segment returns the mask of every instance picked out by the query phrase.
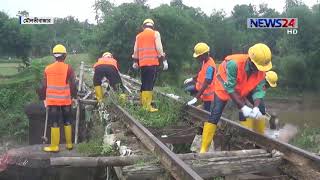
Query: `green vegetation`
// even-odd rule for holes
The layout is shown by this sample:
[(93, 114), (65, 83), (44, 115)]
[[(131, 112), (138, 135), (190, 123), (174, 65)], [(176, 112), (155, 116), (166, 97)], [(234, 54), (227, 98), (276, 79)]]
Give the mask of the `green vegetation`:
[(0, 77), (6, 76), (10, 76), (14, 75), (18, 73), (19, 64), (17, 63), (0, 63)]
[[(22, 82), (5, 85), (0, 84), (0, 117), (1, 115), (0, 122), (1, 126), (0, 127), (0, 137), (14, 138), (19, 141), (25, 142), (27, 138), (26, 137), (27, 133), (28, 121), (26, 115), (22, 112), (24, 112), (24, 106), (31, 102), (36, 100), (36, 96), (34, 92), (34, 85), (29, 83), (28, 81), (22, 81)], [(20, 79), (15, 79), (16, 81), (20, 81)]]
[[(54, 25), (20, 26), (17, 17), (8, 17), (5, 12), (0, 12), (0, 57), (4, 59), (20, 57), (27, 66), (29, 57), (37, 57), (49, 55), (52, 47), (59, 42), (66, 45), (69, 54), (76, 53), (88, 52), (93, 60), (100, 56), (104, 51), (111, 51), (119, 61), (122, 72), (138, 74), (131, 69), (131, 55), (136, 34), (141, 31), (141, 24), (144, 19), (150, 17), (154, 19), (156, 28), (161, 34), (165, 52), (170, 64), (169, 72), (161, 73), (158, 84), (162, 86), (168, 84), (172, 86), (181, 87), (183, 79), (196, 73), (200, 64), (192, 58), (193, 48), (198, 41), (206, 41), (211, 47), (211, 55), (219, 62), (227, 55), (234, 53), (246, 53), (248, 48), (259, 41), (268, 44), (272, 50), (274, 68), (278, 73), (280, 78), (279, 87), (286, 89), (301, 91), (307, 90), (316, 91), (320, 89), (320, 80), (316, 77), (320, 75), (318, 58), (320, 54), (319, 45), (320, 39), (317, 35), (320, 31), (320, 3), (309, 8), (300, 0), (285, 0), (284, 11), (280, 13), (264, 4), (256, 5), (235, 5), (229, 17), (223, 10), (213, 10), (209, 16), (199, 9), (187, 6), (180, 0), (172, 0), (169, 5), (165, 4), (152, 9), (146, 5), (146, 1), (135, 1), (131, 3), (124, 3), (118, 6), (107, 0), (96, 0), (94, 6), (96, 17), (97, 25), (90, 24), (86, 21), (81, 23), (75, 17), (57, 18)], [(261, 29), (247, 29), (246, 22), (248, 17), (297, 17), (299, 21), (299, 31), (297, 35), (287, 35), (285, 30)], [(30, 15), (25, 11), (19, 11), (17, 15)]]
[(156, 96), (155, 97), (155, 103), (159, 109), (159, 111), (158, 112), (150, 113), (141, 108), (141, 106), (137, 104), (129, 103), (125, 104), (124, 106), (128, 111), (131, 114), (137, 119), (144, 125), (147, 127), (156, 128), (162, 128), (167, 126), (174, 125), (179, 119), (180, 121), (182, 106), (177, 104), (172, 101), (167, 101), (169, 100), (165, 98), (158, 95)]
[(105, 133), (105, 121), (100, 121), (98, 113), (98, 111), (90, 111), (90, 113), (86, 112), (91, 116), (89, 117), (85, 116), (90, 121), (85, 123), (87, 123), (87, 127), (90, 128), (90, 129), (85, 136), (87, 137), (85, 141), (78, 144), (77, 147), (77, 151), (82, 154), (88, 156), (107, 156), (116, 155), (115, 147), (112, 146), (107, 144), (104, 144), (103, 141)]
[(102, 137), (98, 139), (93, 139), (87, 142), (83, 142), (78, 144), (77, 147), (77, 151), (82, 154), (88, 156), (109, 156), (114, 154), (115, 152), (113, 147), (109, 145), (103, 144)]
[(293, 139), (290, 143), (296, 146), (311, 152), (318, 153), (320, 152), (320, 129), (316, 128), (307, 128), (305, 129), (297, 135), (297, 137)]
[[(51, 25), (47, 25), (21, 26), (19, 23), (18, 17), (9, 17), (5, 12), (0, 12), (0, 57), (6, 57), (6, 59), (13, 58), (20, 58), (25, 65), (29, 65), (29, 57), (39, 57), (49, 55), (53, 46), (56, 44), (61, 43), (65, 45), (69, 53), (84, 53), (87, 49), (89, 40), (91, 35), (93, 31), (93, 25), (89, 24), (87, 21), (83, 22), (79, 22), (76, 18), (72, 17), (60, 18), (55, 19), (55, 24)], [(17, 14), (27, 16), (30, 14), (25, 11), (21, 11)]]
[[(315, 91), (319, 89), (320, 83), (318, 78), (320, 74), (318, 57), (320, 56), (319, 45), (320, 40), (317, 35), (320, 31), (319, 18), (320, 20), (320, 5), (318, 4), (311, 8), (308, 7), (300, 1), (292, 0), (288, 0), (283, 4), (284, 12), (280, 13), (268, 7), (265, 3), (258, 6), (248, 5), (238, 5), (234, 6), (231, 16), (226, 16), (226, 13), (222, 11), (214, 11), (209, 15), (207, 15), (199, 9), (184, 5), (181, 0), (172, 0), (169, 6), (164, 4), (156, 8), (152, 9), (145, 5), (144, 2), (134, 3), (126, 3), (116, 6), (109, 1), (105, 0), (101, 0), (97, 2), (96, 8), (100, 13), (99, 20), (94, 37), (94, 47), (90, 53), (95, 57), (99, 56), (104, 51), (111, 50), (120, 61), (122, 72), (130, 72), (133, 76), (137, 73), (132, 71), (130, 58), (133, 50), (132, 49), (136, 34), (141, 31), (141, 22), (147, 17), (152, 17), (155, 21), (155, 27), (161, 34), (165, 52), (166, 52), (170, 67), (168, 72), (161, 73), (157, 84), (163, 86), (168, 84), (172, 86), (181, 87), (184, 77), (189, 77), (196, 73), (200, 64), (192, 58), (193, 48), (196, 43), (200, 41), (206, 41), (211, 47), (211, 53), (218, 62), (231, 53), (246, 53), (248, 48), (259, 41), (268, 44), (272, 50), (274, 69), (279, 73), (279, 87), (285, 89), (289, 88), (298, 91), (310, 90)], [(247, 29), (246, 22), (248, 17), (297, 17), (299, 20), (299, 31), (297, 35), (287, 35), (286, 30), (260, 29)]]

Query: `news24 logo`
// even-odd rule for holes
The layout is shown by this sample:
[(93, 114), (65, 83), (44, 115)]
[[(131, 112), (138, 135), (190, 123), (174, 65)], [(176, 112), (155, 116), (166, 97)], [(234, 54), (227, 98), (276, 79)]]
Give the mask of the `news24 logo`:
[(287, 29), (287, 34), (297, 34), (298, 32), (297, 27), (298, 29), (298, 18), (247, 18), (247, 28), (256, 29), (283, 29), (283, 28)]

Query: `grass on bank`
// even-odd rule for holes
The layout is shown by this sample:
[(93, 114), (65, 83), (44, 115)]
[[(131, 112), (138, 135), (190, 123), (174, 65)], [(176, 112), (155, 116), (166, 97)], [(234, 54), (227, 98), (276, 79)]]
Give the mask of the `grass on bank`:
[(305, 150), (316, 153), (320, 153), (320, 129), (316, 128), (309, 128), (302, 130), (290, 143)]
[(5, 76), (3, 77), (10, 76), (17, 74), (19, 71), (18, 72), (20, 64), (21, 63), (4, 63), (0, 62), (0, 77)]
[(138, 104), (131, 103), (129, 102), (123, 105), (128, 112), (132, 115), (144, 125), (144, 126), (152, 128), (161, 128), (176, 124), (181, 118), (181, 112), (182, 106), (172, 101), (168, 101), (167, 99), (157, 95), (155, 95), (154, 100), (156, 106), (159, 110), (160, 111), (151, 113), (141, 108), (142, 107)]

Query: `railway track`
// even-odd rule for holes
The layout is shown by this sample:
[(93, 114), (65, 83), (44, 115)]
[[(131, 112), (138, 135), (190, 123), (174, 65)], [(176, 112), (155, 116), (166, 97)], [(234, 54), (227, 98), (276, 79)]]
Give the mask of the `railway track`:
[[(286, 164), (283, 169), (281, 166), (281, 169), (292, 177), (298, 179), (320, 179), (320, 157), (313, 153), (304, 150), (294, 146), (260, 134), (243, 127), (237, 123), (222, 116), (221, 121), (222, 123), (226, 123), (229, 127), (234, 128), (238, 130), (240, 134), (248, 140), (269, 152), (276, 150), (282, 153)], [(193, 106), (186, 106), (183, 110), (191, 119), (198, 123), (206, 121), (209, 115), (209, 112), (199, 109)], [(121, 76), (125, 83), (129, 84), (129, 86), (137, 88), (141, 85), (139, 81), (130, 77), (125, 75), (121, 75)], [(185, 103), (169, 95), (158, 91), (155, 91), (157, 94), (174, 101), (178, 104), (182, 105)]]
[[(172, 177), (179, 180), (200, 179), (221, 176), (227, 176), (248, 173), (252, 173), (263, 172), (267, 170), (278, 172), (262, 176), (265, 179), (320, 179), (320, 158), (316, 155), (286, 143), (281, 142), (257, 133), (243, 127), (237, 123), (222, 116), (221, 121), (230, 127), (238, 130), (241, 135), (249, 141), (259, 146), (261, 149), (254, 149), (235, 151), (219, 151), (211, 153), (201, 154), (194, 153), (186, 154), (176, 154), (169, 149), (165, 143), (175, 143), (176, 140), (168, 138), (162, 138), (159, 135), (155, 136), (153, 132), (145, 127), (122, 107), (113, 102), (109, 110), (133, 133), (152, 155), (140, 155), (126, 158), (120, 157), (99, 157), (95, 158), (87, 157), (73, 157), (56, 154), (52, 158), (50, 154), (40, 153), (43, 158), (38, 158), (37, 152), (42, 146), (26, 147), (14, 152), (16, 152), (10, 156), (19, 158), (16, 165), (21, 166), (21, 162), (26, 162), (23, 166), (28, 167), (39, 168), (43, 166), (47, 168), (51, 166), (62, 166), (87, 167), (106, 166), (123, 167), (120, 172), (119, 179), (143, 179), (144, 175), (148, 179), (156, 179), (156, 177), (162, 177), (164, 172), (169, 172)], [(207, 119), (209, 113), (193, 106), (185, 106), (182, 101), (162, 92), (156, 91), (157, 94), (171, 101), (184, 106), (183, 110), (195, 126), (200, 124)], [(139, 90), (140, 82), (126, 75), (121, 75), (124, 82), (132, 90)], [(143, 165), (136, 165), (142, 159), (148, 161), (151, 159), (157, 159), (161, 164), (154, 163)], [(80, 100), (80, 103), (96, 104), (96, 100)], [(28, 148), (31, 149), (30, 154), (26, 154), (24, 158), (21, 158)], [(188, 134), (189, 143), (193, 134)], [(189, 129), (185, 129), (186, 132), (190, 133)], [(282, 153), (274, 153), (275, 150)], [(37, 162), (29, 164), (37, 159)]]

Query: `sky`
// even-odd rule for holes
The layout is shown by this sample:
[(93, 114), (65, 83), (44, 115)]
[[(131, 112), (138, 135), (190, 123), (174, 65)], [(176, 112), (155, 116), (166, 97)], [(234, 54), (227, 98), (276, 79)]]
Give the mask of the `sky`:
[[(0, 10), (5, 12), (11, 16), (15, 16), (19, 10), (25, 10), (29, 12), (30, 16), (45, 17), (65, 17), (70, 15), (75, 17), (82, 21), (88, 19), (90, 23), (94, 23), (94, 16), (93, 5), (96, 0), (0, 0)], [(262, 3), (268, 4), (268, 7), (275, 9), (280, 12), (282, 12), (285, 4), (285, 0), (183, 0), (183, 4), (197, 8), (201, 8), (205, 13), (209, 15), (215, 9), (220, 10), (222, 9), (229, 15), (236, 4), (252, 4), (257, 6)], [(152, 8), (156, 7), (162, 4), (171, 2), (169, 0), (148, 0), (147, 4)], [(320, 2), (320, 0), (302, 0), (305, 4), (311, 7), (318, 2)], [(110, 1), (118, 5), (125, 2), (131, 2), (134, 0), (112, 0)]]

